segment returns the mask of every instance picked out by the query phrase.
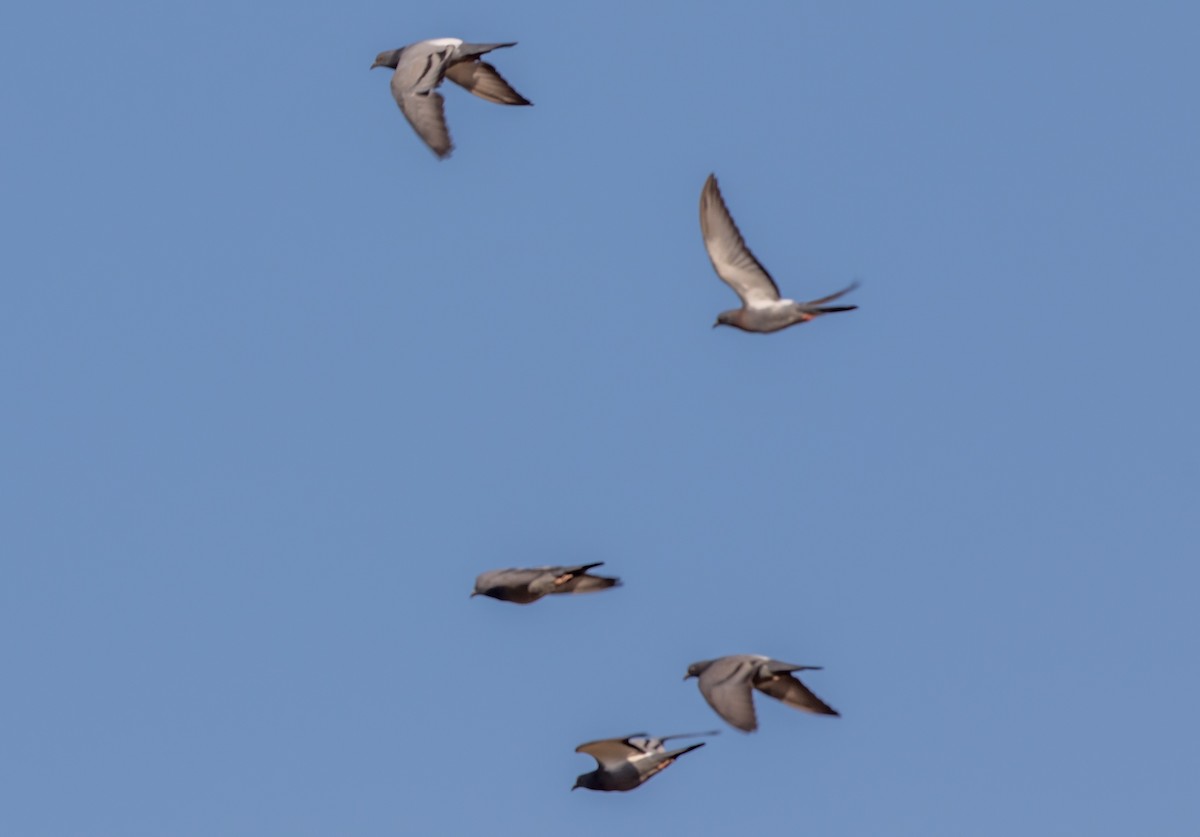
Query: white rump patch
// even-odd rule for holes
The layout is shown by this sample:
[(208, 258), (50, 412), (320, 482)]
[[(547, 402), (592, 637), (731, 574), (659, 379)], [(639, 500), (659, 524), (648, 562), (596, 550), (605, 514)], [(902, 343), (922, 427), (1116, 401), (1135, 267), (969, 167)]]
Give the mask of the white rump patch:
[(779, 311), (790, 310), (795, 303), (792, 299), (779, 299), (777, 300), (770, 300), (756, 301), (755, 304), (749, 304), (744, 307), (758, 311)]

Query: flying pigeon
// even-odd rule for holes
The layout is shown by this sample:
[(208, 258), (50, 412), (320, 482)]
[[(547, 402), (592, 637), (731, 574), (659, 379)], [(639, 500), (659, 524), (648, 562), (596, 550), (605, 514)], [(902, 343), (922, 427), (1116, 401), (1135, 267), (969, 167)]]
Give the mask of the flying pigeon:
[(827, 705), (791, 673), (804, 670), (821, 670), (820, 666), (795, 665), (759, 655), (732, 655), (690, 664), (684, 679), (697, 677), (700, 691), (711, 707), (728, 723), (744, 732), (751, 732), (758, 728), (752, 698), (752, 687), (793, 707), (818, 714), (839, 716), (838, 712)]
[(395, 69), (390, 85), (393, 95), (403, 114), (417, 133), (439, 158), (448, 157), (454, 147), (444, 117), (444, 99), (435, 89), (447, 78), (479, 97), (494, 103), (512, 105), (531, 105), (529, 101), (511, 87), (490, 64), (480, 60), (480, 56), (499, 48), (513, 47), (515, 43), (468, 44), (457, 38), (441, 38), (422, 41), (400, 48), (379, 53), (370, 69), (381, 66)]
[(719, 277), (735, 291), (742, 301), (742, 308), (721, 312), (713, 326), (728, 325), (748, 332), (769, 333), (811, 320), (823, 314), (855, 310), (857, 306), (829, 306), (824, 304), (837, 299), (858, 286), (854, 283), (842, 290), (816, 300), (800, 302), (782, 298), (774, 280), (747, 247), (722, 198), (715, 175), (710, 174), (701, 193), (700, 204), (700, 223), (707, 252)]
[(488, 571), (478, 576), (471, 596), (482, 595), (519, 604), (530, 604), (548, 594), (593, 592), (621, 585), (618, 578), (589, 575), (588, 570), (603, 565), (603, 561), (584, 565), (529, 568), (512, 568)]
[(673, 763), (679, 756), (703, 746), (705, 741), (670, 751), (665, 750), (664, 742), (674, 739), (718, 734), (715, 732), (679, 734), (656, 738), (648, 737), (646, 733), (640, 733), (624, 738), (605, 739), (582, 744), (576, 748), (576, 752), (588, 753), (597, 760), (597, 770), (578, 776), (572, 790), (580, 787), (600, 791), (627, 791), (636, 788)]

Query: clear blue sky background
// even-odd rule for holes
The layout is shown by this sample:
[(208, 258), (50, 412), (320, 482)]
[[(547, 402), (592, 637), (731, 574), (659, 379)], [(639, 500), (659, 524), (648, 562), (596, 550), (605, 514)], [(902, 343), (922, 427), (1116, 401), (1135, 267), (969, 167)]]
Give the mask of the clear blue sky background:
[[(1200, 826), (1198, 637), (1200, 201), (1199, 11), (1190, 3), (294, 3), (26, 3), (0, 17), (2, 494), (0, 832), (7, 835), (545, 835), (803, 833), (827, 835), (1193, 835)], [(683, 673), (690, 661), (742, 651), (826, 666), (807, 681), (845, 717), (819, 719), (761, 700), (757, 735), (727, 731), (633, 794), (569, 793), (575, 776), (592, 768), (578, 742), (637, 731), (684, 732), (720, 725)], [(383, 71), (367, 69), (377, 51), (436, 36), (521, 43), (494, 62), (535, 108), (504, 108), (446, 89), (456, 156), (439, 164), (400, 117)], [(709, 326), (736, 298), (712, 273), (697, 229), (697, 195), (712, 170), (751, 246), (790, 296), (815, 297), (860, 278), (859, 310), (764, 338)], [(624, 588), (522, 608), (466, 595), (487, 568), (604, 560)]]

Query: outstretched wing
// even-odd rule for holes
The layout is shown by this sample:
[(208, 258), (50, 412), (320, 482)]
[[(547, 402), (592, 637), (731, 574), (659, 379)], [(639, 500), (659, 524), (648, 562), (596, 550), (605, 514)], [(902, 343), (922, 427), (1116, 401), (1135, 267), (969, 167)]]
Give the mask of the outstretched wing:
[(578, 746), (575, 751), (581, 753), (586, 753), (594, 757), (600, 766), (606, 769), (612, 769), (628, 761), (633, 757), (644, 755), (642, 750), (630, 743), (630, 739), (644, 737), (647, 733), (637, 733), (623, 738), (615, 738), (599, 740), (585, 743)]
[(493, 103), (512, 105), (531, 105), (530, 101), (517, 92), (498, 72), (492, 65), (482, 61), (463, 61), (446, 68), (445, 77), (477, 96)]
[(396, 95), (396, 100), (403, 114), (415, 131), (439, 158), (444, 158), (450, 155), (453, 145), (444, 117), (444, 98), (438, 93), (432, 90), (424, 93)]
[(780, 293), (773, 279), (747, 247), (723, 200), (714, 175), (710, 174), (703, 188), (700, 201), (700, 223), (707, 252), (718, 276), (736, 292), (746, 307), (763, 307), (780, 300)]
[(665, 751), (665, 742), (676, 739), (719, 735), (718, 730), (704, 732), (676, 734), (658, 737), (632, 737), (628, 740), (631, 745), (635, 746), (645, 754), (661, 753)]
[(839, 716), (838, 712), (821, 700), (796, 677), (791, 672), (803, 670), (820, 670), (820, 666), (802, 666), (771, 660), (762, 668), (769, 669), (769, 676), (763, 677), (767, 672), (761, 672), (760, 676), (754, 683), (754, 687), (766, 694), (788, 705), (806, 711), (826, 715)]

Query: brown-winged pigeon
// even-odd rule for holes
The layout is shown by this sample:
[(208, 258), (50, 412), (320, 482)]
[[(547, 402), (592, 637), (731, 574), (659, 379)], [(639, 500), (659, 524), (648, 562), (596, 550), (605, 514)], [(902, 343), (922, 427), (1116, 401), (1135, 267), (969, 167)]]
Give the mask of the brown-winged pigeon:
[(838, 712), (826, 704), (805, 686), (792, 672), (807, 670), (821, 670), (820, 666), (795, 665), (759, 655), (732, 655), (690, 664), (684, 679), (697, 677), (700, 691), (711, 707), (729, 724), (745, 732), (751, 732), (758, 728), (751, 690), (756, 689), (793, 707), (817, 714), (839, 716)]
[(531, 105), (529, 101), (511, 87), (490, 64), (480, 60), (480, 56), (496, 49), (514, 46), (515, 42), (504, 43), (470, 44), (455, 38), (441, 38), (417, 42), (401, 48), (380, 52), (371, 68), (382, 66), (395, 69), (391, 82), (392, 93), (403, 114), (417, 133), (440, 159), (450, 155), (453, 145), (444, 117), (444, 99), (435, 89), (447, 78), (479, 97), (494, 103), (510, 105)]
[(704, 742), (668, 751), (663, 744), (668, 740), (718, 734), (714, 732), (681, 734), (652, 738), (641, 732), (628, 737), (599, 740), (579, 745), (575, 752), (586, 753), (596, 758), (597, 770), (580, 775), (572, 789), (583, 788), (601, 791), (627, 791), (638, 787), (674, 762), (679, 756), (703, 746)]
[(478, 576), (471, 596), (482, 595), (500, 600), (521, 604), (531, 603), (549, 594), (582, 593), (597, 591), (620, 585), (620, 579), (613, 577), (588, 575), (588, 570), (603, 565), (603, 561), (583, 565), (528, 568), (513, 568), (488, 571)]

